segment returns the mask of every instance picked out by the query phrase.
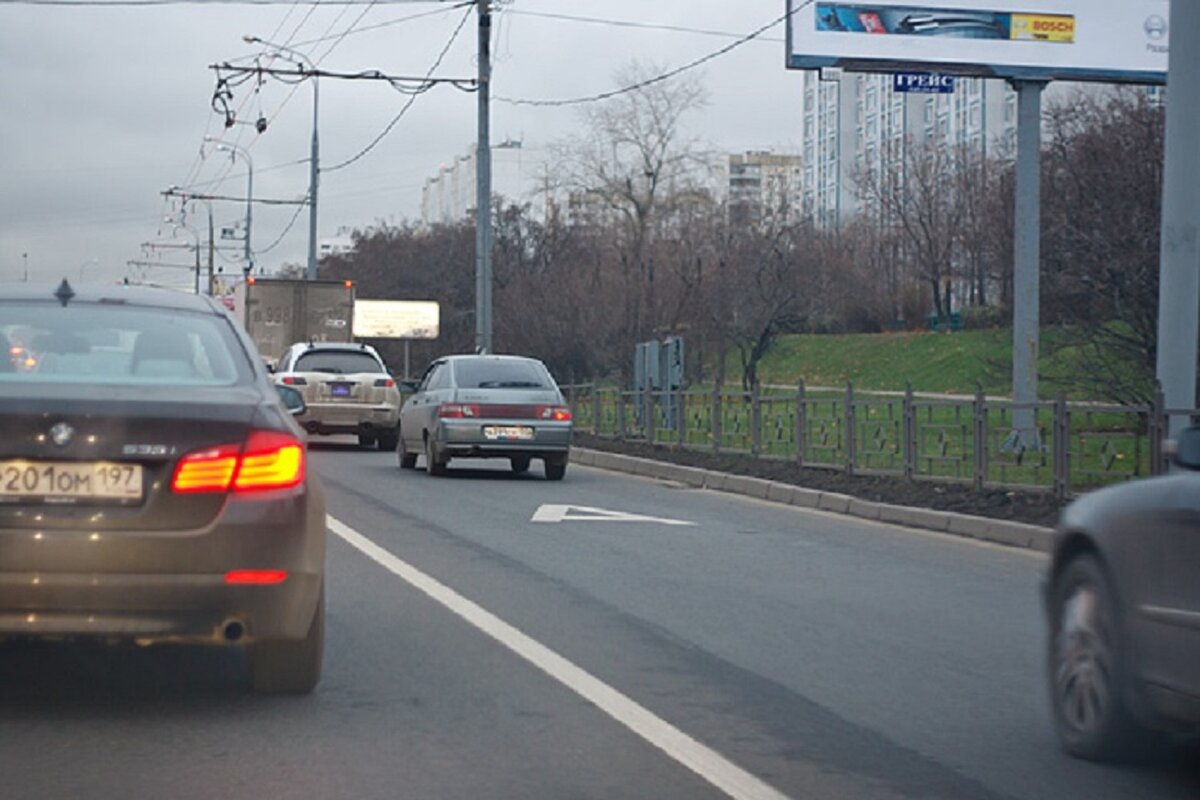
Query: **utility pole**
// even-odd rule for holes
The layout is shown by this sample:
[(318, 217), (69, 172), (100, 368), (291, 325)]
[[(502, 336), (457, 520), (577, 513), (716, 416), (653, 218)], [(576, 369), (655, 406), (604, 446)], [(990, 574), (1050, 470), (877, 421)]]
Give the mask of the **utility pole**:
[(476, 352), (491, 352), (493, 348), (492, 303), (492, 224), (490, 203), (491, 194), (490, 109), (490, 56), (491, 0), (477, 0), (478, 24), (478, 130), (476, 156)]
[[(1200, 140), (1200, 108), (1195, 99), (1200, 88), (1200, 49), (1191, 38), (1200, 33), (1200, 5), (1193, 0), (1173, 0), (1170, 4), (1170, 50), (1168, 58), (1167, 110), (1160, 267), (1160, 288), (1156, 375), (1162, 386), (1166, 408), (1174, 410), (1192, 410), (1197, 404), (1197, 361), (1200, 326), (1200, 227), (1197, 210), (1200, 206), (1200, 152), (1195, 144)], [(1168, 416), (1169, 437), (1174, 438), (1190, 423), (1190, 415), (1177, 414)]]
[(306, 278), (311, 281), (317, 279), (317, 232), (318, 210), (319, 156), (318, 123), (318, 96), (319, 80), (315, 73), (312, 77), (313, 93), (313, 118), (310, 163), (309, 223), (308, 260)]
[[(214, 293), (214, 282), (215, 278), (214, 271), (214, 257), (215, 253), (214, 230), (212, 211), (211, 204), (208, 204), (208, 233), (209, 237), (208, 256), (208, 295), (212, 296)], [(247, 238), (249, 232), (247, 230)]]

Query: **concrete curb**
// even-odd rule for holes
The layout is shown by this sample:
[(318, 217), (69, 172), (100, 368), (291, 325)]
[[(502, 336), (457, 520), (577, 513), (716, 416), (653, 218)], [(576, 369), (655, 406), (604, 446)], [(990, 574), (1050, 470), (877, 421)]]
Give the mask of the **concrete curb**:
[(1042, 552), (1050, 552), (1053, 541), (1054, 529), (1022, 523), (923, 508), (899, 506), (865, 500), (848, 495), (822, 491), (746, 476), (711, 471), (604, 451), (572, 447), (571, 458), (575, 464), (674, 482), (688, 486), (732, 493), (804, 508), (817, 509), (864, 519), (928, 530)]

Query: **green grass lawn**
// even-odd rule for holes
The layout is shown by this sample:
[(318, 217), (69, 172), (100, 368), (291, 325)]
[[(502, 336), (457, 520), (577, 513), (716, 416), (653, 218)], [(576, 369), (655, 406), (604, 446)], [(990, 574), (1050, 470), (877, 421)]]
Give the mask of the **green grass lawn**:
[[(788, 335), (779, 339), (760, 367), (760, 379), (765, 384), (795, 385), (802, 378), (808, 386), (842, 387), (849, 380), (860, 390), (903, 390), (907, 381), (911, 381), (916, 392), (974, 393), (978, 381), (987, 394), (1011, 395), (1012, 332), (1008, 329), (988, 329), (949, 333), (915, 332), (839, 335)], [(1040, 373), (1070, 374), (1072, 365), (1043, 356)], [(737, 382), (742, 371), (736, 353), (730, 355), (727, 365), (728, 381)], [(1047, 400), (1053, 399), (1059, 389), (1055, 386), (1040, 385), (1040, 395)], [(1041, 350), (1045, 353), (1057, 332), (1045, 331)], [(1071, 399), (1085, 399), (1078, 396), (1068, 388), (1067, 393)]]

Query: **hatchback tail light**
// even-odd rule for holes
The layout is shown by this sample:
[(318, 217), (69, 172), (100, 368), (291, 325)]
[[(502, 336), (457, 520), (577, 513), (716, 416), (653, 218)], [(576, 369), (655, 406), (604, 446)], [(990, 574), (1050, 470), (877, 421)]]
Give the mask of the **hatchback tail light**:
[(560, 421), (568, 421), (572, 420), (572, 413), (569, 407), (563, 406), (542, 406), (537, 408), (536, 416), (538, 419)]
[(442, 403), (438, 408), (438, 418), (453, 418), (457, 419), (466, 418), (478, 418), (480, 415), (480, 406), (473, 404)]
[(302, 376), (284, 376), (281, 380), (283, 384), (293, 386), (303, 386), (307, 385), (307, 380)]
[(178, 463), (172, 481), (172, 490), (177, 493), (250, 492), (295, 487), (305, 479), (305, 455), (303, 445), (293, 437), (285, 433), (266, 431), (253, 431), (243, 445), (229, 444), (193, 451), (183, 456)]
[(394, 380), (389, 378), (381, 378), (375, 380), (374, 387), (379, 388), (391, 388), (395, 386)]

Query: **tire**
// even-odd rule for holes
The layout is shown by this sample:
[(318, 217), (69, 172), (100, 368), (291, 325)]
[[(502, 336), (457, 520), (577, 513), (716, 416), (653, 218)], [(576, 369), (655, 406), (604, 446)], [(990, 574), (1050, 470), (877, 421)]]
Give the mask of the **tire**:
[(378, 450), (384, 452), (396, 450), (398, 445), (399, 437), (399, 429), (398, 427), (384, 430), (379, 433), (377, 443)]
[(432, 439), (427, 436), (425, 442), (426, 471), (431, 476), (444, 476), (447, 471), (447, 461), (437, 459), (436, 448)]
[(313, 691), (320, 679), (322, 668), (325, 625), (325, 602), (323, 586), (314, 615), (305, 638), (298, 640), (272, 640), (256, 642), (249, 646), (248, 653), (253, 687), (256, 692), (274, 694), (307, 694)]
[(510, 458), (510, 463), (511, 469), (514, 474), (525, 474), (529, 469), (531, 460), (529, 456), (514, 456)]
[(1053, 586), (1048, 649), (1048, 678), (1056, 731), (1066, 752), (1077, 757), (1092, 760), (1111, 760), (1129, 752), (1139, 731), (1123, 701), (1128, 678), (1121, 654), (1119, 624), (1115, 595), (1103, 568), (1096, 556), (1084, 554), (1075, 557), (1062, 568)]
[(360, 447), (367, 448), (373, 447), (376, 442), (376, 436), (371, 434), (358, 433), (358, 443)]
[(564, 456), (560, 457), (547, 457), (544, 461), (545, 478), (550, 481), (560, 481), (564, 477), (567, 465), (567, 458)]
[(409, 452), (407, 448), (402, 435), (398, 436), (398, 443), (397, 448), (400, 468), (405, 469), (415, 469), (418, 454)]

